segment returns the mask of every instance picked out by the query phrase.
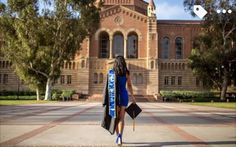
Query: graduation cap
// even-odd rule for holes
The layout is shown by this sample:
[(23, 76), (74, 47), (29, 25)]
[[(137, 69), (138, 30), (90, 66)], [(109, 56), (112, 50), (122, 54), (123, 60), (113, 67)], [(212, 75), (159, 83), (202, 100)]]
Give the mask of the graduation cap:
[(125, 111), (126, 111), (133, 120), (133, 132), (135, 129), (135, 118), (140, 114), (142, 110), (136, 103), (133, 103), (131, 104), (127, 107)]

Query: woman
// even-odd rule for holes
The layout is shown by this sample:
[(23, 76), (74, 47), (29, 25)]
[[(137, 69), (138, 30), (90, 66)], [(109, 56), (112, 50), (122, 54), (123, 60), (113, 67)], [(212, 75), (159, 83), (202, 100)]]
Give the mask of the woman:
[(123, 56), (117, 56), (115, 59), (113, 68), (117, 77), (117, 80), (119, 84), (120, 99), (117, 105), (117, 125), (116, 130), (117, 136), (116, 143), (119, 145), (123, 144), (122, 143), (122, 137), (124, 126), (124, 124), (125, 110), (129, 102), (128, 93), (126, 89), (126, 84), (127, 86), (131, 96), (133, 104), (134, 103), (136, 103), (135, 96), (134, 98), (133, 92), (130, 75), (129, 69), (128, 71), (125, 60)]

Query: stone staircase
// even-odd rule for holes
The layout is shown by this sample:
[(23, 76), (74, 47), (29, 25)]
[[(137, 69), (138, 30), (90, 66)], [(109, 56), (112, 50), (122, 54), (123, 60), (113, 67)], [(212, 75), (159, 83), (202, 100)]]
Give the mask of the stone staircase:
[(135, 95), (136, 101), (139, 102), (157, 102), (160, 100), (156, 99), (153, 95)]
[[(162, 102), (162, 99), (159, 97), (155, 97), (152, 95), (135, 95), (136, 101), (139, 102)], [(88, 101), (95, 102), (93, 101), (101, 102), (103, 100), (102, 95), (100, 95), (96, 94), (96, 95), (89, 96), (87, 100)]]

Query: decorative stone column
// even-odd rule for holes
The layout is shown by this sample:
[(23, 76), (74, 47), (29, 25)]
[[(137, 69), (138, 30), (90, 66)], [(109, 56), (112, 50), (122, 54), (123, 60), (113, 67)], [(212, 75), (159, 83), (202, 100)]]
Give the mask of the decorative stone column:
[(110, 38), (109, 42), (110, 40), (110, 46), (109, 44), (110, 49), (110, 53), (109, 58), (112, 59), (113, 57), (112, 58), (113, 52), (113, 45), (112, 41), (113, 43), (113, 38), (111, 36)]
[(125, 37), (124, 40), (124, 57), (126, 60), (127, 56), (127, 37)]

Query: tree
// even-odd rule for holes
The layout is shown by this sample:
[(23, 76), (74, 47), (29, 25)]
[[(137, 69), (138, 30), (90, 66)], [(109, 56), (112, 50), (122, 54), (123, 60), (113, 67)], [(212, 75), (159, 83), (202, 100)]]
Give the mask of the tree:
[(10, 60), (16, 68), (16, 72), (20, 77), (33, 85), (37, 90), (40, 86), (45, 85), (45, 100), (50, 100), (51, 96), (51, 89), (53, 85), (53, 81), (58, 78), (61, 72), (61, 67), (65, 61), (68, 61), (73, 59), (76, 53), (80, 48), (82, 41), (98, 27), (99, 21), (99, 8), (95, 6), (96, 0), (88, 0), (84, 1), (78, 0), (46, 0), (42, 1), (36, 0), (8, 0), (7, 4), (0, 3), (0, 22), (1, 36), (3, 36), (4, 45), (1, 50), (6, 58)]
[[(236, 69), (235, 70), (236, 52), (236, 1), (224, 0), (219, 1), (215, 0), (207, 0), (209, 1), (202, 0), (198, 0), (194, 1), (190, 0), (185, 0), (184, 4), (187, 10), (189, 10), (193, 15), (193, 5), (200, 5), (204, 7), (208, 12), (208, 13), (204, 18), (202, 25), (202, 31), (200, 35), (196, 38), (195, 42), (195, 46), (189, 59), (189, 63), (195, 74), (200, 77), (203, 81), (207, 81), (208, 85), (219, 88), (221, 92), (221, 100), (225, 100), (227, 88), (231, 80), (232, 79), (236, 80), (231, 76), (235, 75)], [(231, 10), (231, 13), (217, 13), (217, 10)]]

